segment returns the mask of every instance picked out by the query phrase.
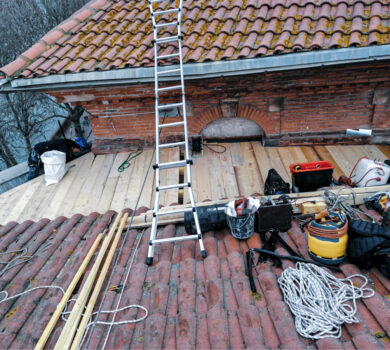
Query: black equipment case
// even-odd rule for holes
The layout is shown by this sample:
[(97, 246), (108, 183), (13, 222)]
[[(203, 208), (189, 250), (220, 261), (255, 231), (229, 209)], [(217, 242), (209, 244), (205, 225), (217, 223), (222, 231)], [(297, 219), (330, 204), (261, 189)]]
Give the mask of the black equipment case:
[(255, 218), (255, 229), (258, 233), (269, 231), (270, 229), (274, 229), (280, 231), (286, 231), (291, 228), (292, 212), (292, 207), (288, 200), (288, 196), (282, 196), (278, 199), (273, 201), (270, 197), (267, 202), (261, 205), (256, 213)]

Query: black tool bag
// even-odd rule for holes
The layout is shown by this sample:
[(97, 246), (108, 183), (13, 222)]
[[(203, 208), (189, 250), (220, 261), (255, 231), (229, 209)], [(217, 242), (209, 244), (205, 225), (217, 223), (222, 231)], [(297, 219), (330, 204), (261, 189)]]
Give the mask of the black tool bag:
[(265, 183), (264, 188), (264, 194), (267, 195), (283, 194), (290, 193), (290, 187), (289, 183), (285, 182), (275, 169), (271, 168), (268, 173)]
[[(227, 226), (225, 208), (227, 204), (218, 204), (220, 205), (215, 205), (198, 207), (197, 210), (201, 231), (204, 233), (208, 231), (215, 230), (219, 230)], [(185, 229), (188, 234), (195, 234), (197, 233), (195, 225), (194, 217), (192, 212), (186, 212), (184, 215), (184, 225)]]
[(292, 214), (292, 206), (290, 203), (288, 196), (281, 196), (276, 200), (272, 200), (270, 197), (266, 203), (262, 203), (257, 212), (255, 218), (255, 227), (258, 232), (265, 232), (271, 229), (274, 229), (280, 231), (285, 231), (289, 230), (291, 226)]
[(376, 266), (386, 277), (390, 278), (390, 228), (387, 228), (374, 223), (361, 220), (354, 220), (350, 222), (349, 229), (348, 255), (351, 262), (362, 268), (367, 269)]

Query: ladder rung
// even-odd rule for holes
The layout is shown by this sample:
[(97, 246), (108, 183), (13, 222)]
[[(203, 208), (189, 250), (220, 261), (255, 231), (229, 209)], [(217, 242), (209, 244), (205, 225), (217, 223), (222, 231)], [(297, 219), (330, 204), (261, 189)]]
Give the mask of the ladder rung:
[(190, 208), (180, 209), (165, 211), (160, 211), (156, 213), (156, 216), (163, 216), (168, 215), (179, 214), (188, 212), (192, 212), (194, 210), (191, 207)]
[(180, 141), (182, 142), (177, 142), (169, 143), (161, 144), (160, 143), (159, 148), (164, 148), (175, 147), (184, 145), (187, 143), (184, 141)]
[(148, 0), (148, 2), (152, 4), (156, 3), (160, 3), (164, 1), (167, 1), (165, 0)]
[(182, 70), (179, 68), (177, 69), (165, 70), (157, 72), (158, 75), (161, 75), (168, 74), (176, 72), (180, 72)]
[(169, 9), (169, 10), (158, 11), (153, 13), (154, 16), (167, 14), (175, 12), (179, 12), (179, 9), (177, 8), (173, 9)]
[(167, 190), (174, 189), (179, 188), (177, 189), (182, 189), (186, 187), (189, 187), (189, 183), (182, 183), (178, 184), (175, 184), (162, 186), (158, 186), (157, 189), (160, 190)]
[(177, 122), (162, 124), (160, 124), (159, 127), (160, 128), (172, 127), (184, 125), (184, 121), (179, 121), (181, 122)]
[(162, 163), (158, 164), (158, 168), (161, 169), (166, 169), (179, 167), (183, 167), (187, 165), (187, 161), (186, 160), (182, 160), (180, 161), (176, 161), (172, 162)]
[(177, 22), (170, 22), (166, 23), (156, 24), (155, 27), (158, 28), (156, 29), (170, 26), (174, 26), (173, 25), (177, 26), (180, 24)]
[(173, 85), (175, 86), (170, 86), (156, 89), (160, 92), (162, 92), (171, 90), (182, 89), (183, 86), (181, 85)]
[(178, 237), (174, 237), (166, 238), (156, 239), (152, 241), (152, 244), (166, 243), (171, 242), (180, 241), (193, 239), (197, 239), (199, 238), (198, 235), (194, 234), (196, 235), (186, 235)]
[(179, 36), (177, 35), (175, 36), (167, 37), (156, 39), (156, 43), (159, 44), (171, 42), (180, 40), (179, 39)]
[(158, 108), (160, 110), (170, 109), (175, 107), (179, 107), (183, 106), (183, 102), (178, 102), (180, 103), (165, 104), (159, 105)]
[(169, 54), (167, 55), (157, 56), (156, 58), (157, 60), (162, 59), (166, 59), (180, 56), (180, 55), (179, 51), (178, 53)]

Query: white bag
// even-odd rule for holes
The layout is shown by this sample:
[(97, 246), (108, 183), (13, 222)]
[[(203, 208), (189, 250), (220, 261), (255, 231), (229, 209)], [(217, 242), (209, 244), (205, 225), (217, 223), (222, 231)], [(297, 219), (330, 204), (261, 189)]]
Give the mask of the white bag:
[(66, 163), (66, 153), (54, 150), (52, 151), (48, 151), (42, 154), (41, 159), (44, 165), (44, 171), (45, 175), (46, 185), (50, 185), (59, 182), (67, 172)]

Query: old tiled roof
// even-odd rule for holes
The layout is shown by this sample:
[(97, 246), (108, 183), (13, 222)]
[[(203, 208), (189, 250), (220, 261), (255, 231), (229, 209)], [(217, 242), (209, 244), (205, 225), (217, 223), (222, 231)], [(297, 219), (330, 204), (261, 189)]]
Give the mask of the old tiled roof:
[[(390, 6), (388, 0), (246, 0), (239, 1), (226, 0), (184, 0), (182, 28), (184, 36), (183, 47), (184, 62), (196, 62), (244, 59), (302, 51), (389, 44)], [(13, 62), (0, 70), (10, 77), (31, 77), (89, 71), (105, 71), (118, 68), (148, 66), (153, 65), (152, 30), (150, 15), (146, 0), (95, 0), (88, 4), (72, 17), (47, 34), (36, 44)], [(174, 49), (171, 43), (166, 48), (165, 53), (170, 53)], [(168, 5), (168, 1), (162, 3)]]
[[(390, 320), (390, 281), (375, 269), (365, 271), (376, 291), (375, 297), (358, 301), (357, 312), (360, 323), (343, 326), (341, 339), (327, 338), (315, 342), (304, 339), (296, 333), (293, 318), (283, 299), (276, 280), (282, 270), (269, 262), (258, 265), (254, 272), (258, 295), (251, 294), (245, 267), (244, 253), (250, 248), (262, 246), (259, 237), (256, 233), (248, 241), (237, 241), (227, 229), (217, 232), (206, 232), (204, 238), (208, 257), (202, 260), (196, 241), (185, 241), (174, 244), (170, 243), (157, 246), (153, 266), (149, 267), (145, 264), (148, 245), (148, 231), (129, 230), (111, 285), (120, 285), (126, 265), (132, 259), (137, 238), (143, 235), (128, 282), (124, 289), (124, 297), (121, 305), (140, 304), (149, 309), (149, 315), (144, 322), (114, 326), (107, 345), (108, 349), (156, 349), (195, 348), (202, 349), (243, 348), (334, 349), (370, 349), (389, 348)], [(75, 215), (69, 219), (61, 217), (53, 221), (43, 219), (37, 222), (27, 221), (21, 224), (12, 222), (0, 229), (0, 243), (1, 261), (12, 259), (3, 252), (26, 247), (30, 256), (40, 249), (40, 253), (29, 261), (11, 268), (0, 277), (0, 290), (7, 290), (10, 296), (36, 286), (57, 285), (66, 289), (98, 233), (108, 226), (115, 213), (111, 211), (101, 216), (94, 212), (88, 216)], [(0, 304), (0, 348), (33, 348), (55, 309), (61, 297), (60, 293), (54, 290), (38, 289), (31, 293)], [(307, 257), (306, 237), (294, 221), (291, 230), (284, 236), (288, 243)], [(102, 345), (107, 327), (96, 326), (89, 348), (100, 349)], [(103, 310), (112, 309), (119, 295), (116, 291), (108, 291), (104, 303)], [(160, 237), (170, 237), (182, 232), (182, 226), (169, 225), (164, 228)], [(49, 349), (53, 347), (65, 322), (59, 321), (47, 345)], [(337, 277), (362, 272), (353, 265), (344, 262), (341, 266), (343, 273)], [(133, 311), (117, 314), (118, 321), (136, 317)], [(292, 266), (291, 262), (283, 261), (283, 267)], [(276, 252), (287, 254), (280, 246)], [(75, 292), (75, 298), (81, 290), (81, 286)], [(49, 243), (45, 250), (41, 248), (45, 243)]]

